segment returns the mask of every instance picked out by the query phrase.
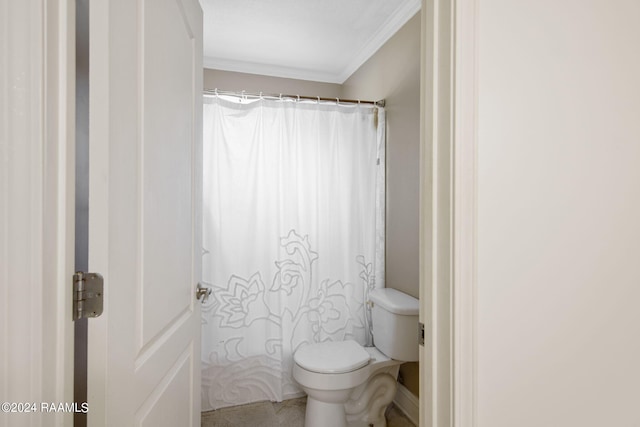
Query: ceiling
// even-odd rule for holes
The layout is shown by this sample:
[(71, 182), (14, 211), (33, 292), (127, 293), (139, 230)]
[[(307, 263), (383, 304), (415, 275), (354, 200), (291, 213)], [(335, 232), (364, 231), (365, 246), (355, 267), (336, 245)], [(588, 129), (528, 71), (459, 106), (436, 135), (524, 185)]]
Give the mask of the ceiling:
[(204, 13), (204, 67), (232, 71), (341, 84), (354, 72), (420, 9), (421, 0), (200, 0)]

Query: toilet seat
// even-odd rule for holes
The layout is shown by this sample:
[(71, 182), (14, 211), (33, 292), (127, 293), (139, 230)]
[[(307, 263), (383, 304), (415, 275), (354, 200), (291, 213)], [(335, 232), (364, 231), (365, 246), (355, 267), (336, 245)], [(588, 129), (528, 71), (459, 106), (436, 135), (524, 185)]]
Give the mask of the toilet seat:
[(351, 339), (346, 341), (326, 342), (308, 345), (297, 350), (294, 355), (294, 362), (302, 368), (312, 372), (331, 374), (337, 374), (350, 372), (358, 369), (368, 364), (370, 359), (370, 354), (359, 344)]

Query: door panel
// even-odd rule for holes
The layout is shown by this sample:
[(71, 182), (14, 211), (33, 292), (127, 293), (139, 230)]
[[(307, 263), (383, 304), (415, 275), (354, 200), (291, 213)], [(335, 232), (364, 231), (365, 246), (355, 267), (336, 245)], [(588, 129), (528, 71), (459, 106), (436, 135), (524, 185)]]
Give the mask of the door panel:
[(139, 186), (142, 203), (141, 222), (142, 245), (140, 254), (142, 274), (139, 300), (141, 316), (138, 330), (141, 349), (161, 338), (163, 330), (182, 315), (194, 311), (192, 286), (198, 279), (192, 276), (193, 221), (191, 208), (194, 196), (191, 176), (194, 136), (193, 127), (194, 105), (193, 83), (194, 69), (194, 42), (188, 22), (184, 18), (179, 2), (175, 0), (152, 1), (144, 8), (141, 18), (141, 55), (144, 59), (141, 110), (141, 155), (139, 168), (142, 172)]
[[(178, 426), (183, 425), (193, 425), (193, 415), (187, 406), (183, 405), (176, 405), (176, 402), (184, 401), (184, 396), (188, 396), (192, 387), (192, 353), (189, 351), (183, 353), (176, 363), (171, 368), (161, 382), (159, 386), (149, 397), (149, 398), (142, 406), (136, 417), (135, 426), (152, 427), (163, 425)], [(156, 410), (163, 407), (166, 410)], [(173, 408), (168, 412), (166, 408)], [(189, 424), (185, 421), (189, 419)]]
[(200, 277), (200, 234), (202, 71), (202, 13), (197, 0), (96, 0), (91, 4), (90, 140), (89, 270), (102, 273), (105, 279), (105, 308), (102, 317), (89, 321), (88, 378), (88, 426), (198, 426), (200, 422), (200, 305), (195, 299), (195, 287)]

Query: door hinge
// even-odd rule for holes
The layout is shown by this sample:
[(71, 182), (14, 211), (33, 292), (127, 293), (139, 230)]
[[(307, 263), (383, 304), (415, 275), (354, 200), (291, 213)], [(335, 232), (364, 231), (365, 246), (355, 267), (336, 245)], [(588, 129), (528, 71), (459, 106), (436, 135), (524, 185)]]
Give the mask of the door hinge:
[(73, 276), (73, 311), (72, 316), (74, 321), (83, 318), (99, 317), (103, 311), (103, 277), (99, 274), (95, 273), (77, 272)]
[(425, 346), (424, 345), (424, 323), (420, 322), (419, 323), (418, 333), (419, 337), (419, 345)]

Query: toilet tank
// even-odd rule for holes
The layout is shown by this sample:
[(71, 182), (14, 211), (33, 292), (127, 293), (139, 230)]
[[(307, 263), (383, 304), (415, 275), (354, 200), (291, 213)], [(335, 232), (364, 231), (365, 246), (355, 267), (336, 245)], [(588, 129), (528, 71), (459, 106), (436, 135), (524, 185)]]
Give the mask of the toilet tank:
[(391, 359), (402, 361), (417, 361), (419, 357), (418, 340), (418, 326), (419, 304), (417, 299), (400, 291), (390, 288), (384, 288), (371, 291), (368, 298), (372, 303), (372, 329), (375, 347)]

